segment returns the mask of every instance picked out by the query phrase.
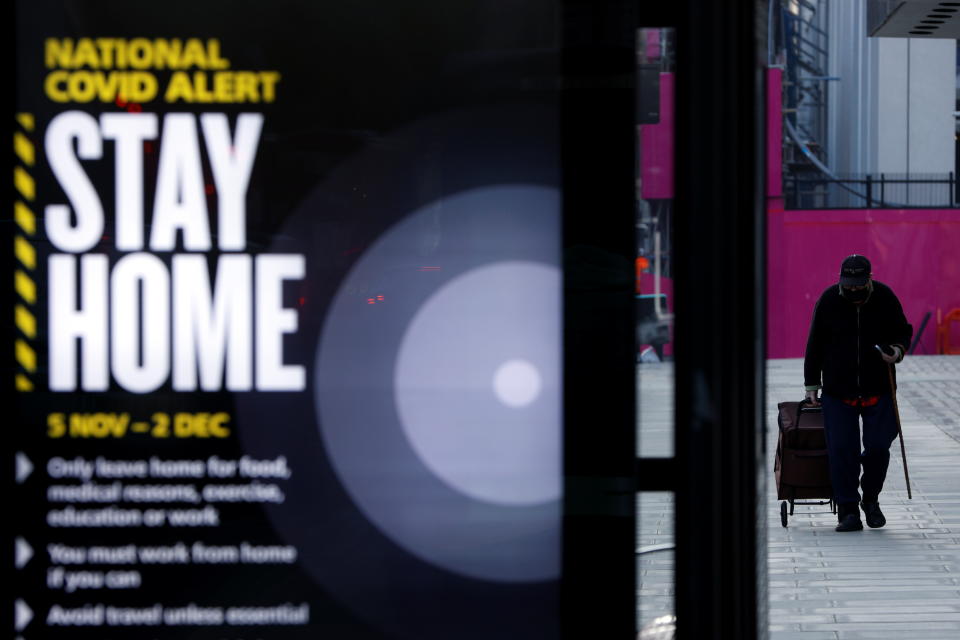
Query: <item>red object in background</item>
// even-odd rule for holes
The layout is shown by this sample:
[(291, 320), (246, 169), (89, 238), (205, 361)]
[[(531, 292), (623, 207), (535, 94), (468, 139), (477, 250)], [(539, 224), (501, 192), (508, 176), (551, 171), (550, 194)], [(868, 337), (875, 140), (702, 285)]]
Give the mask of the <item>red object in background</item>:
[(951, 334), (954, 322), (960, 327), (960, 308), (955, 308), (946, 314), (938, 328), (938, 353), (949, 355), (960, 355), (960, 341), (954, 346), (951, 340)]
[(642, 294), (642, 289), (641, 279), (642, 272), (649, 268), (649, 260), (645, 257), (641, 256), (636, 258), (635, 265), (636, 272), (635, 283), (635, 292), (638, 294)]
[(118, 107), (126, 110), (131, 113), (139, 113), (143, 111), (142, 105), (136, 103), (128, 102), (118, 95), (114, 102)]

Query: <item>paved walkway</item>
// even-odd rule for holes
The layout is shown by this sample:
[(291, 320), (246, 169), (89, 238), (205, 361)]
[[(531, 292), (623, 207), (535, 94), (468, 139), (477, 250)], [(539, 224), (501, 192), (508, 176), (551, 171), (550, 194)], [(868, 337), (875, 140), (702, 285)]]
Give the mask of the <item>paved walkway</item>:
[[(768, 525), (771, 640), (933, 639), (960, 640), (960, 356), (913, 356), (898, 367), (899, 405), (913, 496), (908, 500), (899, 446), (895, 441), (881, 504), (888, 521), (886, 528), (841, 534), (832, 531), (837, 518), (825, 508), (797, 506), (787, 528), (781, 527), (772, 474), (768, 477), (771, 509)], [(776, 451), (776, 402), (802, 397), (802, 360), (776, 360), (768, 363), (768, 452)]]
[[(880, 500), (889, 523), (883, 529), (841, 534), (832, 531), (837, 519), (826, 507), (797, 506), (787, 528), (781, 526), (772, 466), (776, 442), (776, 402), (802, 398), (802, 360), (773, 360), (768, 363), (767, 392), (769, 522), (768, 527), (770, 640), (843, 640), (866, 639), (915, 640), (960, 640), (960, 356), (912, 356), (898, 367), (900, 408), (914, 499), (908, 499), (898, 443), (894, 444), (888, 478)], [(638, 619), (641, 626), (673, 610), (673, 552), (658, 549), (673, 542), (673, 499), (669, 492), (640, 495), (638, 537), (638, 574), (640, 578)], [(672, 369), (668, 363), (639, 366), (641, 438), (640, 449), (644, 455), (671, 455), (670, 436), (671, 412), (662, 407), (672, 405)]]

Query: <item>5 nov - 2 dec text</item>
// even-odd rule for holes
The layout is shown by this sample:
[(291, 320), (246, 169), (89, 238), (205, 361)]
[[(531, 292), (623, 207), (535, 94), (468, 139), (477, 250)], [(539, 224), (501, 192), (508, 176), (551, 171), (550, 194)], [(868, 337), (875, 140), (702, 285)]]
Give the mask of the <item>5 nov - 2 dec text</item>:
[(228, 412), (154, 412), (145, 419), (133, 416), (130, 412), (54, 412), (47, 415), (47, 437), (53, 439), (73, 438), (84, 439), (122, 438), (140, 436), (159, 438), (182, 438), (219, 439), (228, 438), (232, 432), (230, 427), (231, 417)]

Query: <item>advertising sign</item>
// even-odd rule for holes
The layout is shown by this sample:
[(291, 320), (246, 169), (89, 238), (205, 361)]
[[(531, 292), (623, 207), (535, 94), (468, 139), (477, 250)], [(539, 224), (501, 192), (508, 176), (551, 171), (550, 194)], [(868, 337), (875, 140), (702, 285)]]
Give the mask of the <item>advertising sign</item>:
[(16, 2), (16, 65), (12, 235), (12, 410), (5, 453), (13, 469), (7, 490), (17, 515), (4, 529), (15, 561), (8, 566), (14, 637), (29, 638), (556, 638), (560, 565), (561, 447), (559, 213), (554, 37), (549, 7), (516, 9), (508, 18), (485, 3), (348, 3), (184, 1), (153, 3), (29, 1)]

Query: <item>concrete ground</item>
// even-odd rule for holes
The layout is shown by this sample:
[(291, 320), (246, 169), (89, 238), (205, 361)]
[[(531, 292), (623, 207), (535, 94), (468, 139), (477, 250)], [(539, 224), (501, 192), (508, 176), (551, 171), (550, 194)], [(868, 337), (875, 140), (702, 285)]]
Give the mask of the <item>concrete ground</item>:
[[(777, 433), (776, 402), (802, 398), (802, 360), (770, 360), (767, 371), (768, 481), (769, 509), (768, 531), (770, 640), (936, 639), (953, 640), (960, 638), (960, 356), (911, 356), (898, 369), (899, 399), (913, 498), (908, 500), (899, 445), (894, 443), (887, 480), (880, 502), (889, 523), (882, 529), (840, 534), (833, 531), (836, 519), (827, 506), (797, 506), (786, 528), (782, 527), (772, 470)], [(662, 547), (672, 543), (672, 494), (642, 494), (639, 499), (638, 568), (640, 579), (638, 617), (641, 627), (673, 609), (673, 551)], [(639, 365), (641, 453), (646, 456), (673, 454), (670, 442), (672, 371), (669, 363)]]

